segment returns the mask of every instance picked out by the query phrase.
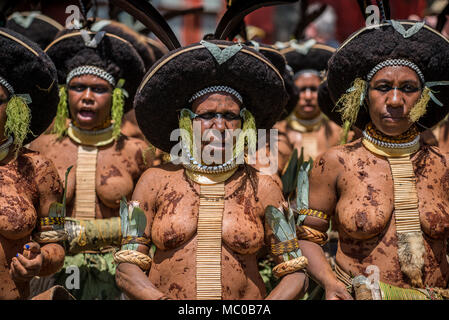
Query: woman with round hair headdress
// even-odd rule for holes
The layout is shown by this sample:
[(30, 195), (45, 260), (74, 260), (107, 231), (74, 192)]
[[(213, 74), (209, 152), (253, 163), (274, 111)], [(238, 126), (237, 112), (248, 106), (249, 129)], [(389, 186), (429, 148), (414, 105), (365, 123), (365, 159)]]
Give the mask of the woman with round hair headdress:
[(286, 118), (278, 122), (275, 127), (279, 130), (279, 134), (283, 139), (279, 146), (279, 162), (280, 174), (285, 168), (294, 149), (300, 151), (303, 147), (305, 159), (314, 158), (331, 147), (339, 144), (342, 131), (340, 127), (326, 117), (321, 111), (318, 101), (318, 87), (325, 77), (328, 61), (332, 55), (335, 49), (331, 47), (317, 42), (313, 39), (301, 41), (293, 40), (286, 43), (278, 43), (277, 45), (281, 52), (285, 57), (293, 72), (293, 80), (299, 92), (299, 98), (297, 103)]
[[(113, 248), (120, 245), (121, 237), (119, 210), (120, 201), (131, 196), (138, 178), (147, 167), (146, 161), (152, 160), (143, 155), (148, 146), (142, 140), (125, 136), (121, 132), (122, 115), (132, 108), (132, 102), (136, 89), (144, 74), (144, 66), (142, 60), (132, 45), (124, 39), (104, 31), (95, 32), (82, 30), (66, 30), (46, 48), (46, 52), (54, 62), (58, 72), (60, 87), (60, 101), (53, 125), (47, 133), (42, 135), (31, 143), (31, 148), (47, 154), (54, 162), (62, 179), (67, 182), (67, 213), (69, 217), (66, 225), (69, 235), (64, 269), (55, 276), (55, 282), (64, 285), (69, 274), (65, 269), (72, 265), (79, 266), (82, 288), (70, 290), (77, 299), (117, 299), (120, 293), (114, 282), (115, 267), (112, 256)], [(67, 168), (73, 166), (69, 174), (65, 177)]]
[[(126, 40), (132, 44), (138, 53), (144, 63), (146, 72), (154, 63), (157, 60), (154, 49), (148, 44), (145, 37), (124, 24), (116, 21), (104, 19), (96, 19), (94, 23), (90, 26), (90, 30), (95, 32), (104, 31), (111, 34), (114, 34)], [(128, 112), (124, 114), (121, 129), (122, 133), (130, 137), (138, 138), (143, 140), (145, 139), (137, 124), (137, 121), (135, 117), (134, 109), (131, 108)]]
[[(448, 113), (449, 95), (446, 87), (449, 83), (449, 41), (439, 33), (422, 22), (386, 20), (380, 24), (365, 27), (348, 38), (331, 58), (328, 73), (328, 88), (331, 99), (336, 102), (336, 110), (341, 113), (340, 123), (346, 122), (363, 130), (363, 137), (349, 144), (332, 148), (316, 160), (310, 175), (309, 205), (311, 210), (317, 210), (334, 217), (339, 234), (339, 240), (335, 270), (337, 276), (358, 299), (439, 299), (448, 297), (449, 265), (446, 258), (446, 240), (448, 236), (449, 222), (445, 209), (448, 203), (447, 158), (437, 147), (427, 146), (420, 142), (420, 133), (441, 121)], [(377, 277), (373, 285), (366, 277), (373, 271)]]
[[(302, 295), (306, 285), (307, 258), (302, 255), (292, 212), (286, 217), (283, 212), (284, 201), (280, 185), (269, 175), (263, 175), (247, 163), (256, 150), (257, 138), (256, 129), (270, 129), (279, 116), (288, 98), (282, 76), (277, 68), (263, 55), (243, 44), (223, 40), (219, 38), (200, 41), (185, 47), (176, 46), (150, 69), (139, 88), (135, 100), (136, 117), (143, 133), (154, 146), (170, 154), (171, 162), (147, 170), (139, 180), (132, 198), (132, 215), (144, 211), (146, 224), (141, 233), (130, 237), (139, 244), (134, 248), (122, 247), (115, 257), (118, 264), (116, 278), (118, 285), (130, 299), (295, 299)], [(257, 266), (257, 253), (266, 246), (270, 248), (278, 264), (272, 272), (281, 280), (268, 296)], [(344, 287), (336, 280), (324, 283), (330, 297)], [(246, 10), (262, 5), (247, 2)]]
[(0, 110), (0, 274), (0, 299), (28, 299), (30, 294), (30, 281), (36, 276), (46, 276), (55, 273), (62, 267), (64, 259), (64, 248), (58, 243), (67, 237), (64, 228), (65, 209), (62, 203), (62, 183), (52, 162), (37, 152), (33, 152), (23, 146), (46, 129), (50, 125), (58, 103), (58, 81), (55, 67), (48, 56), (33, 42), (18, 33), (4, 28), (0, 28)]

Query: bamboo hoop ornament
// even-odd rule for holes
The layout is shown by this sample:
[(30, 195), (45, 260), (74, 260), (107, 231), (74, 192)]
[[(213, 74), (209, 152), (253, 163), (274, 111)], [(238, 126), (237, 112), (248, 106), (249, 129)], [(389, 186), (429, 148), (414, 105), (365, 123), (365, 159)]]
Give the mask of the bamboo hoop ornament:
[(308, 260), (305, 256), (301, 256), (301, 257), (286, 261), (275, 266), (272, 271), (275, 277), (279, 278), (283, 277), (283, 276), (306, 268), (308, 264)]
[(61, 241), (66, 240), (68, 236), (67, 232), (63, 229), (59, 229), (61, 230), (56, 230), (46, 231), (40, 232), (33, 234), (33, 240), (39, 243), (52, 243)]
[(328, 238), (327, 234), (314, 229), (310, 227), (306, 226), (302, 225), (304, 226), (296, 226), (296, 230), (297, 236), (299, 240), (305, 240), (313, 242), (321, 246), (327, 243)]
[(129, 263), (134, 264), (138, 266), (144, 271), (146, 271), (150, 269), (152, 260), (149, 256), (135, 250), (121, 250), (114, 253), (114, 261), (117, 265), (121, 263)]

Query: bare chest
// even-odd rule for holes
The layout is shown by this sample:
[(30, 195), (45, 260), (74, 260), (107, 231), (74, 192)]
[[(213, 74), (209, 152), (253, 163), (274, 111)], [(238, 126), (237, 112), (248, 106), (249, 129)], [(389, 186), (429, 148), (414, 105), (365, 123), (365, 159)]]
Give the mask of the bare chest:
[(39, 196), (36, 185), (33, 179), (34, 177), (31, 171), (24, 175), (24, 172), (18, 172), (10, 166), (0, 166), (0, 234), (6, 238), (11, 239), (19, 239), (30, 234), (36, 225), (37, 213), (35, 208), (38, 206)]
[[(180, 246), (196, 235), (200, 210), (200, 199), (198, 186), (192, 186), (186, 182), (181, 185), (176, 187), (168, 184), (159, 192), (155, 215), (151, 231), (153, 241), (159, 248), (166, 249), (173, 249)], [(233, 194), (231, 188), (226, 188), (226, 193), (223, 212), (217, 212), (217, 214), (222, 214), (222, 240), (229, 248), (239, 253), (246, 254), (255, 253), (260, 249), (264, 242), (263, 211), (255, 200), (251, 193)]]
[[(97, 199), (103, 205), (110, 208), (117, 208), (120, 200), (122, 196), (129, 197), (132, 193), (137, 175), (136, 165), (133, 159), (133, 155), (129, 155), (124, 152), (117, 152), (113, 150), (103, 149), (99, 149), (96, 157), (95, 176), (95, 191)], [(73, 145), (69, 145), (60, 148), (59, 152), (54, 153), (53, 161), (58, 171), (61, 180), (65, 183), (65, 175), (68, 167), (73, 166), (68, 176), (67, 187), (67, 202), (70, 208), (75, 202), (77, 174), (81, 174), (79, 170), (78, 147)]]
[[(339, 199), (336, 208), (337, 221), (343, 230), (356, 239), (368, 239), (382, 232), (393, 217), (394, 207), (394, 191), (393, 180), (389, 163), (383, 158), (373, 156), (355, 158), (350, 161), (341, 159), (344, 169), (338, 180)], [(447, 208), (448, 204), (449, 172), (445, 174), (446, 169), (436, 162), (426, 164), (424, 171), (415, 161), (413, 165), (415, 170), (417, 194), (419, 202), (418, 207), (420, 217), (421, 229), (431, 238), (445, 238), (449, 231), (449, 216)], [(446, 175), (448, 182), (446, 186), (443, 182)]]
[(303, 133), (290, 129), (286, 131), (287, 138), (292, 147), (297, 149), (298, 151), (304, 148), (305, 155), (314, 158), (327, 150), (331, 147), (338, 144), (339, 135), (334, 135), (328, 127), (327, 131), (323, 124), (318, 131), (311, 132), (307, 132)]

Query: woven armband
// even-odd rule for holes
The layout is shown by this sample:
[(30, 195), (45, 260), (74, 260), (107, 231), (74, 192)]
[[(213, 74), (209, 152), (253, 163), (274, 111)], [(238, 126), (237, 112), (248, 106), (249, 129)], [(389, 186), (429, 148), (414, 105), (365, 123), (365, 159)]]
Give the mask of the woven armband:
[(65, 217), (42, 217), (44, 218), (40, 218), (40, 226), (64, 226), (65, 221)]
[(121, 245), (123, 246), (129, 244), (137, 244), (146, 246), (150, 248), (151, 244), (151, 240), (145, 237), (129, 236), (122, 238)]
[(307, 266), (307, 258), (302, 255), (299, 245), (295, 229), (295, 223), (293, 211), (289, 209), (287, 216), (280, 210), (272, 206), (268, 206), (265, 211), (265, 216), (275, 238), (280, 242), (271, 245), (271, 250), (274, 255), (281, 255), (284, 261), (273, 268), (273, 274), (278, 278), (290, 273), (303, 269)]
[(322, 219), (328, 221), (330, 220), (330, 217), (322, 211), (311, 209), (302, 209), (296, 212), (300, 213), (298, 214), (301, 215), (310, 216)]
[(58, 229), (60, 230), (55, 230), (39, 232), (33, 234), (33, 239), (35, 242), (42, 243), (53, 243), (65, 240), (67, 239), (67, 234), (65, 230), (63, 229)]
[(275, 277), (280, 278), (286, 275), (306, 268), (308, 264), (308, 260), (305, 256), (301, 256), (299, 257), (291, 260), (285, 261), (275, 266), (272, 271)]
[(134, 264), (138, 266), (144, 271), (146, 271), (150, 269), (152, 259), (147, 255), (142, 253), (135, 250), (121, 250), (114, 253), (114, 261), (117, 265), (121, 263), (129, 263)]
[(138, 245), (144, 245), (150, 248), (151, 240), (144, 236), (144, 232), (146, 225), (146, 218), (144, 212), (139, 207), (139, 203), (136, 201), (132, 201), (128, 204), (124, 197), (120, 202), (120, 214), (122, 238), (121, 245), (122, 243), (121, 250), (114, 253), (114, 261), (116, 264), (125, 263), (129, 263), (137, 265), (145, 272), (150, 269), (152, 259), (146, 254), (137, 251)]
[(326, 243), (328, 239), (328, 235), (327, 234), (307, 226), (296, 226), (296, 230), (297, 238), (300, 240), (305, 240), (310, 241), (322, 246), (322, 245), (327, 244)]
[(280, 255), (284, 254), (289, 253), (298, 249), (299, 249), (299, 244), (298, 240), (295, 238), (293, 239), (281, 242), (274, 244), (271, 245), (271, 250), (274, 255)]
[[(67, 239), (68, 235), (64, 227), (65, 221), (65, 205), (55, 202), (50, 205), (49, 212), (49, 216), (40, 218), (38, 222), (37, 232), (32, 235), (33, 240), (41, 244), (59, 242)], [(45, 231), (40, 231), (44, 226), (47, 230)], [(48, 230), (49, 226), (52, 230)]]

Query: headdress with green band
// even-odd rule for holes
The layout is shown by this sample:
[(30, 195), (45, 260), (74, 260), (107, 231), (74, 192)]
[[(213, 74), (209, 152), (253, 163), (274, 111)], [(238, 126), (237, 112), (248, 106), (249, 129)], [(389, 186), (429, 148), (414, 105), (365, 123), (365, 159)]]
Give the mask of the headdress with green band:
[(29, 133), (33, 134), (30, 129), (31, 117), (31, 111), (28, 106), (32, 101), (30, 94), (16, 94), (13, 87), (8, 82), (6, 79), (0, 76), (0, 84), (7, 90), (10, 97), (7, 103), (6, 112), (7, 118), (4, 130), (5, 130), (4, 135), (8, 137), (14, 136), (15, 158), (23, 145), (23, 143)]
[[(242, 130), (239, 135), (233, 151), (233, 158), (229, 160), (224, 164), (218, 166), (210, 167), (202, 164), (197, 161), (198, 157), (197, 153), (197, 149), (193, 135), (193, 131), (192, 120), (199, 116), (187, 107), (181, 110), (179, 122), (179, 127), (181, 130), (181, 140), (190, 162), (201, 169), (215, 171), (230, 168), (235, 166), (236, 158), (243, 157), (246, 144), (248, 151), (252, 154), (254, 154), (256, 150), (257, 139), (255, 119), (251, 112), (245, 108), (241, 109), (240, 116), (243, 120)], [(207, 94), (223, 92), (230, 94), (242, 104), (243, 104), (243, 97), (234, 89), (227, 86), (212, 86), (203, 89), (197, 92), (189, 99), (189, 103)]]
[[(449, 81), (432, 81), (426, 82), (423, 73), (416, 64), (404, 58), (398, 59), (387, 59), (374, 66), (364, 79), (360, 78), (356, 78), (350, 88), (339, 99), (336, 104), (340, 108), (336, 110), (341, 113), (345, 131), (348, 131), (352, 125), (356, 122), (359, 111), (364, 102), (367, 95), (368, 83), (374, 76), (379, 71), (386, 67), (397, 66), (402, 66), (407, 67), (414, 71), (418, 76), (423, 87), (423, 90), (420, 98), (410, 112), (409, 117), (412, 122), (417, 122), (426, 112), (427, 105), (430, 100), (442, 108), (443, 104), (435, 95), (431, 88), (435, 86), (442, 86), (449, 85)], [(409, 38), (421, 30), (424, 25), (424, 22), (417, 22), (407, 30), (398, 22), (393, 20), (386, 21), (393, 27), (395, 31), (399, 33), (405, 38)]]
[(66, 121), (69, 116), (67, 89), (68, 84), (73, 78), (84, 75), (93, 75), (105, 80), (114, 87), (112, 95), (111, 117), (113, 124), (113, 136), (116, 140), (120, 134), (120, 131), (124, 109), (125, 100), (129, 95), (123, 87), (126, 80), (121, 78), (117, 83), (112, 75), (100, 68), (93, 66), (81, 66), (72, 70), (67, 76), (66, 85), (60, 85), (60, 99), (52, 133), (56, 133), (60, 137), (65, 136), (67, 129)]

